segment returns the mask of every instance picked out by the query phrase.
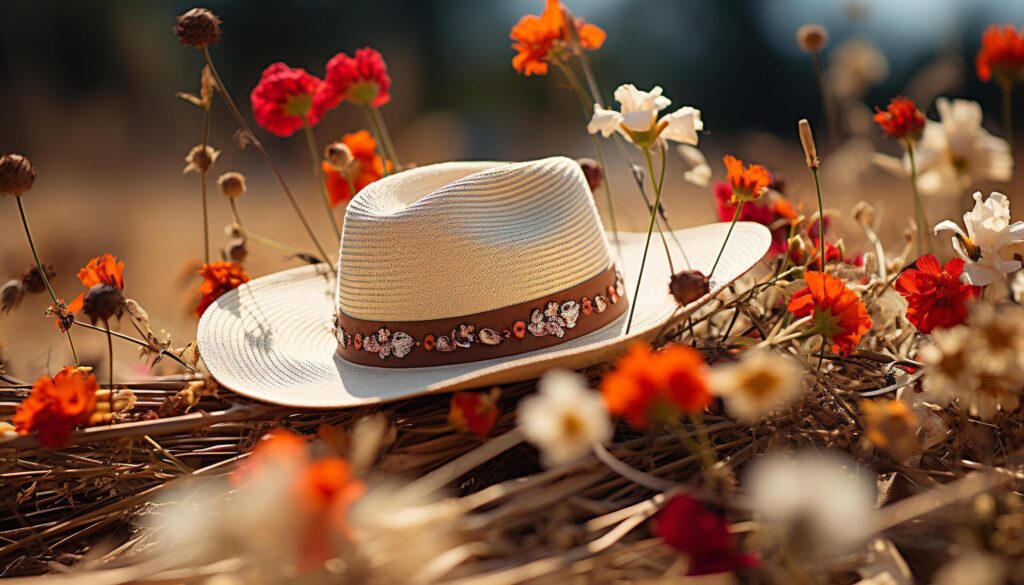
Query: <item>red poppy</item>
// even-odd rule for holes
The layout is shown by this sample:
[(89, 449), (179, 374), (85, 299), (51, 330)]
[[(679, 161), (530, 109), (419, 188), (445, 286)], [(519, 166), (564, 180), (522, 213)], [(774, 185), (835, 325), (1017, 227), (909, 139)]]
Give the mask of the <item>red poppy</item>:
[(12, 419), (18, 433), (24, 435), (34, 431), (43, 445), (55, 448), (63, 446), (74, 428), (87, 422), (95, 409), (98, 386), (95, 376), (80, 368), (66, 367), (53, 377), (42, 377), (36, 381), (29, 396), (19, 405)]
[(760, 198), (764, 190), (772, 184), (772, 175), (763, 165), (754, 164), (744, 167), (743, 161), (731, 155), (725, 155), (723, 160), (727, 170), (727, 179), (732, 189), (731, 203), (735, 203), (739, 201), (752, 201)]
[(500, 413), (497, 403), (497, 393), (492, 391), (491, 393), (475, 392), (464, 392), (453, 394), (450, 405), (449, 421), (452, 426), (461, 432), (474, 434), (484, 439), (492, 430)]
[(91, 259), (76, 275), (86, 289), (67, 306), (67, 313), (79, 313), (83, 309), (85, 296), (89, 289), (98, 284), (105, 284), (115, 288), (119, 291), (123, 291), (125, 285), (123, 275), (125, 264), (114, 256), (108, 253)]
[[(559, 0), (548, 0), (542, 15), (524, 15), (510, 32), (510, 38), (513, 42), (512, 48), (518, 52), (512, 59), (513, 66), (518, 73), (528, 76), (535, 74), (543, 76), (547, 73), (553, 50), (561, 50), (570, 40), (570, 32), (567, 25), (564, 8)], [(590, 51), (598, 50), (605, 42), (606, 34), (599, 26), (587, 23), (581, 18), (576, 18), (574, 23), (581, 48)]]
[(965, 264), (964, 259), (954, 258), (941, 267), (934, 255), (929, 254), (918, 259), (914, 268), (909, 268), (900, 275), (893, 288), (908, 301), (907, 318), (921, 333), (929, 333), (937, 327), (948, 328), (965, 322), (968, 314), (967, 303), (978, 296), (978, 288), (962, 282), (961, 277)]
[(685, 494), (679, 494), (670, 499), (654, 521), (653, 532), (664, 540), (666, 544), (688, 557), (687, 576), (694, 576), (730, 572), (737, 569), (757, 566), (757, 559), (752, 555), (738, 551), (728, 520), (725, 516), (710, 510), (697, 500)]
[(876, 112), (873, 119), (887, 135), (897, 139), (917, 140), (922, 135), (926, 120), (924, 115), (912, 100), (901, 96), (897, 96), (891, 100), (887, 108), (883, 110), (876, 106)]
[(703, 356), (697, 351), (687, 346), (671, 345), (658, 352), (653, 352), (647, 344), (635, 343), (602, 380), (601, 389), (606, 404), (611, 415), (624, 416), (633, 426), (646, 427), (653, 423), (667, 422), (678, 418), (681, 413), (691, 414), (699, 411), (710, 404), (712, 399), (706, 380), (706, 368)]
[(873, 325), (865, 305), (856, 294), (847, 287), (844, 281), (827, 273), (807, 271), (804, 276), (808, 286), (795, 293), (788, 306), (788, 310), (796, 317), (812, 316), (813, 322), (812, 332), (822, 335), (828, 342), (832, 343), (832, 351), (846, 356), (856, 347), (862, 337)]
[[(352, 161), (346, 171), (357, 193), (368, 185), (380, 179), (383, 175), (383, 163), (377, 151), (377, 143), (369, 132), (364, 129), (357, 132), (344, 135), (341, 140), (350, 149), (352, 156)], [(321, 165), (331, 206), (335, 207), (342, 203), (350, 200), (354, 195), (350, 191), (349, 182), (342, 173), (327, 161), (323, 161)], [(388, 170), (392, 168), (392, 162), (388, 161)]]
[(317, 97), (325, 91), (324, 82), (300, 68), (292, 68), (282, 62), (276, 62), (267, 67), (263, 72), (260, 80), (251, 93), (250, 97), (254, 118), (261, 127), (278, 137), (288, 137), (304, 127), (305, 121), (311, 126), (317, 125), (328, 108), (326, 100)]
[(202, 266), (198, 273), (204, 278), (200, 286), (201, 300), (195, 310), (196, 318), (201, 317), (207, 308), (218, 298), (228, 292), (249, 281), (249, 277), (242, 266), (235, 262), (213, 262)]
[(333, 108), (343, 100), (359, 105), (368, 105), (374, 108), (378, 108), (388, 103), (391, 98), (389, 92), (391, 80), (387, 72), (387, 67), (380, 52), (369, 47), (356, 50), (354, 58), (340, 52), (327, 62), (326, 91), (318, 98), (326, 109)]
[(1018, 32), (1013, 25), (1008, 24), (1003, 26), (993, 25), (986, 29), (982, 36), (982, 45), (976, 58), (976, 68), (979, 79), (983, 81), (990, 81), (994, 75), (1000, 83), (1011, 85), (1024, 79), (1024, 31)]

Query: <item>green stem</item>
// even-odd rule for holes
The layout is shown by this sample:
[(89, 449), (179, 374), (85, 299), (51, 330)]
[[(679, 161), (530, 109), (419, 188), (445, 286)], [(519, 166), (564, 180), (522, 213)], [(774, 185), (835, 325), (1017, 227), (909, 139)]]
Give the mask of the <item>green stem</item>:
[(722, 256), (732, 232), (737, 222), (744, 204), (745, 200), (740, 200), (738, 203), (725, 238), (710, 272), (708, 276), (709, 280), (713, 275)]
[[(38, 271), (49, 293), (55, 309), (60, 304), (50, 283), (44, 267), (40, 260), (31, 232), (24, 207), (21, 194), (17, 194), (15, 197), (26, 236)], [(70, 330), (65, 331), (76, 365), (80, 364)]]
[(393, 163), (396, 173), (400, 168), (400, 163), (390, 134), (379, 108), (371, 108), (373, 114), (377, 122), (379, 130), (389, 157)]
[(911, 181), (914, 200), (916, 222), (918, 225), (918, 255), (922, 256), (930, 250), (930, 240), (928, 237), (927, 227), (928, 223), (918, 188), (916, 163), (913, 142), (909, 140), (905, 140), (911, 166)]
[(819, 226), (819, 245), (820, 267), (822, 273), (825, 273), (825, 263), (826, 259), (824, 233), (824, 214), (823, 203), (818, 171), (815, 167), (812, 172), (814, 178), (817, 195), (819, 214), (818, 222)]
[(314, 179), (319, 185), (326, 212), (336, 237), (340, 240), (341, 233), (330, 204), (330, 200), (325, 185), (325, 178), (320, 164), (320, 156), (315, 137), (312, 128), (307, 119), (303, 116), (303, 127), (307, 145), (313, 167), (313, 173)]
[[(630, 309), (625, 332), (627, 335), (630, 330), (632, 320), (637, 303), (639, 292), (642, 282), (643, 274), (650, 243), (656, 221), (658, 216), (657, 212), (661, 197), (661, 192), (659, 189), (655, 195), (655, 202), (651, 210), (651, 217), (649, 223), (636, 286), (634, 293), (630, 303)], [(645, 149), (645, 155), (647, 159), (649, 167), (651, 167), (649, 152)], [(653, 177), (652, 173), (652, 182), (654, 182)]]
[[(647, 172), (650, 178), (655, 194), (660, 193), (662, 184), (660, 181), (655, 182), (653, 165), (651, 157), (648, 149), (643, 149), (648, 170)], [(660, 222), (656, 220), (656, 225), (658, 233), (663, 245), (669, 265), (671, 274), (675, 275), (674, 265), (672, 260), (671, 253)], [(662, 171), (665, 169), (665, 161), (664, 150), (660, 150), (661, 154)], [(657, 213), (657, 208), (651, 208), (652, 213)], [(665, 174), (662, 172), (662, 179)]]
[(324, 262), (331, 264), (331, 260), (317, 238), (302, 210), (279, 170), (257, 137), (237, 106), (227, 89), (214, 64), (208, 48), (204, 47), (202, 51), (205, 59), (215, 80), (221, 96), (238, 124), (245, 133), (251, 144), (257, 151), (278, 182), (300, 220), (305, 230), (321, 255)]
[(382, 159), (383, 176), (389, 176), (388, 164), (389, 158), (377, 120), (373, 113), (373, 109), (364, 103), (362, 107), (372, 134), (376, 140), (379, 154)]
[(101, 328), (76, 319), (74, 321), (75, 326), (83, 327), (83, 328), (105, 333), (109, 331), (109, 335), (125, 341), (128, 341), (137, 345), (148, 349), (170, 358), (195, 374), (198, 370), (185, 362), (177, 356), (160, 348), (155, 348), (145, 341), (126, 335), (122, 333)]

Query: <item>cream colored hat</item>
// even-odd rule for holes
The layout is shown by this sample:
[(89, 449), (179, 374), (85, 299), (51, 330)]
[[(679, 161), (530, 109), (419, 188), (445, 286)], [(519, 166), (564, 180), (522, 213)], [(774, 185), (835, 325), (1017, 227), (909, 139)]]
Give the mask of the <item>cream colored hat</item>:
[[(437, 164), (403, 172), (370, 184), (351, 201), (346, 214), (336, 275), (321, 266), (302, 267), (256, 279), (219, 298), (202, 316), (198, 332), (199, 351), (212, 375), (226, 387), (254, 399), (296, 407), (329, 408), (381, 402), (428, 393), (495, 385), (535, 377), (554, 366), (578, 368), (604, 361), (623, 351), (628, 340), (654, 338), (679, 307), (667, 290), (671, 269), (656, 235), (651, 243), (638, 300), (627, 298), (635, 290), (646, 234), (620, 233), (621, 259), (612, 252), (582, 171), (576, 161), (558, 157), (523, 163), (463, 162)], [(742, 222), (737, 223), (711, 283), (712, 292), (685, 308), (684, 314), (706, 303), (716, 292), (755, 265), (769, 249), (770, 233), (761, 225)], [(692, 268), (708, 273), (728, 230), (728, 224), (713, 224), (675, 232)], [(672, 259), (677, 270), (687, 265), (680, 254)], [(629, 333), (624, 332), (630, 308), (634, 313)]]

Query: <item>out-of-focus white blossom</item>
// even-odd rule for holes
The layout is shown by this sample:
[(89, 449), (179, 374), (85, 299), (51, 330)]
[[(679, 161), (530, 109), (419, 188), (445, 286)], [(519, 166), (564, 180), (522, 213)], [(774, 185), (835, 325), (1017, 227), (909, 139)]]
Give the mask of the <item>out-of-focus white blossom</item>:
[(700, 187), (706, 187), (710, 184), (710, 180), (712, 176), (712, 170), (708, 163), (706, 158), (702, 152), (694, 146), (687, 144), (680, 144), (677, 149), (678, 153), (688, 165), (689, 169), (684, 172), (684, 177), (687, 182)]
[(547, 372), (540, 380), (537, 394), (524, 400), (519, 407), (518, 414), (519, 427), (524, 436), (541, 450), (542, 458), (547, 465), (554, 466), (573, 461), (587, 455), (595, 444), (604, 443), (611, 439), (613, 430), (609, 415), (600, 394), (588, 388), (585, 378), (575, 373), (558, 369)]
[(889, 73), (889, 63), (883, 53), (871, 43), (863, 39), (851, 39), (835, 48), (830, 54), (830, 64), (827, 71), (829, 86), (836, 96), (843, 99), (859, 100), (873, 86), (885, 80)]
[(792, 358), (766, 349), (755, 349), (744, 353), (738, 362), (718, 365), (713, 368), (709, 378), (709, 385), (712, 392), (724, 399), (728, 413), (741, 422), (754, 422), (792, 402), (802, 391), (801, 371)]

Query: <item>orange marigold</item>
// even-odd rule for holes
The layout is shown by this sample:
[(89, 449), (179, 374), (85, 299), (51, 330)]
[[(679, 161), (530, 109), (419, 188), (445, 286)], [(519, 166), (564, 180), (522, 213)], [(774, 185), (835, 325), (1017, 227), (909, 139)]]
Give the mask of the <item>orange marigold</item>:
[[(350, 191), (349, 178), (357, 193), (368, 185), (380, 179), (383, 175), (384, 165), (377, 151), (377, 143), (369, 132), (364, 129), (354, 133), (345, 134), (341, 140), (350, 150), (352, 158), (347, 170), (348, 179), (328, 161), (322, 161), (321, 166), (323, 173), (331, 207), (336, 207), (341, 203), (349, 201), (355, 194)], [(392, 163), (388, 160), (387, 167), (389, 171), (393, 168)]]
[(1007, 24), (1002, 26), (994, 25), (985, 30), (982, 36), (982, 45), (976, 58), (976, 68), (979, 79), (983, 81), (990, 81), (994, 75), (998, 82), (1007, 85), (1012, 85), (1024, 79), (1024, 30), (1018, 32), (1013, 25)]
[(739, 201), (750, 201), (759, 199), (763, 193), (772, 183), (772, 176), (766, 167), (758, 164), (751, 164), (745, 168), (743, 161), (731, 155), (725, 155), (723, 160), (727, 170), (727, 178), (732, 188), (732, 203), (735, 204)]
[(862, 337), (873, 325), (865, 305), (856, 294), (847, 287), (844, 281), (827, 273), (807, 271), (804, 276), (808, 286), (796, 292), (788, 304), (788, 310), (796, 317), (812, 316), (813, 323), (812, 332), (820, 335), (832, 345), (832, 351), (846, 356), (857, 346)]
[(454, 428), (463, 433), (471, 433), (484, 438), (491, 432), (497, 420), (500, 411), (497, 405), (498, 391), (495, 389), (488, 393), (478, 392), (463, 392), (454, 394), (450, 403), (449, 422)]
[(212, 263), (204, 264), (198, 272), (203, 278), (200, 288), (201, 300), (195, 310), (196, 318), (200, 317), (211, 304), (222, 295), (249, 281), (249, 277), (242, 266), (235, 262), (214, 262)]
[(123, 273), (125, 266), (124, 262), (109, 253), (106, 253), (100, 256), (92, 258), (76, 275), (86, 289), (67, 306), (67, 313), (80, 313), (84, 307), (85, 297), (89, 289), (100, 284), (108, 285), (122, 292), (125, 285)]
[(633, 426), (642, 427), (677, 420), (680, 414), (693, 414), (708, 406), (713, 399), (707, 386), (706, 366), (702, 354), (688, 346), (672, 345), (654, 353), (647, 344), (635, 343), (617, 363), (615, 369), (606, 374), (601, 384), (601, 390), (610, 414), (625, 417)]
[(545, 8), (541, 15), (524, 15), (510, 32), (510, 37), (513, 42), (512, 48), (518, 52), (512, 59), (513, 66), (518, 73), (528, 76), (535, 74), (544, 76), (548, 70), (548, 64), (552, 58), (560, 58), (553, 54), (564, 50), (572, 38), (572, 32), (569, 27), (574, 26), (581, 49), (592, 51), (599, 49), (604, 43), (606, 36), (605, 31), (596, 25), (586, 23), (583, 18), (576, 18), (572, 21), (567, 21), (565, 9), (559, 0), (547, 0)]
[(12, 420), (18, 433), (24, 435), (34, 432), (43, 444), (55, 448), (63, 446), (74, 428), (87, 422), (95, 409), (98, 386), (95, 376), (85, 369), (68, 366), (53, 377), (42, 377), (36, 381), (29, 396), (20, 404)]
[(920, 138), (923, 132), (926, 120), (924, 114), (917, 107), (913, 100), (901, 96), (893, 97), (885, 111), (876, 106), (876, 112), (873, 119), (887, 135), (900, 140), (916, 140)]

